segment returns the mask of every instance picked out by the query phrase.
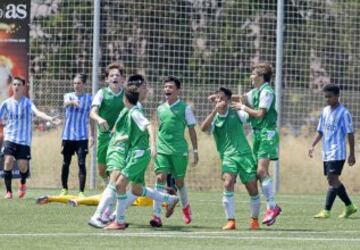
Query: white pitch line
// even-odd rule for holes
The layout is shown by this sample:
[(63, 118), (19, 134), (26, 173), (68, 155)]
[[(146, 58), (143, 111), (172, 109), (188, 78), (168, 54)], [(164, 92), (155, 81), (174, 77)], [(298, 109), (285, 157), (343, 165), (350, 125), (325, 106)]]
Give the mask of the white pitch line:
[[(5, 237), (75, 237), (87, 237), (91, 236), (104, 237), (146, 237), (150, 238), (154, 237), (171, 238), (175, 238), (179, 237), (183, 238), (204, 239), (211, 239), (215, 238), (220, 239), (231, 239), (254, 240), (269, 240), (298, 241), (302, 240), (309, 241), (345, 241), (360, 242), (360, 239), (356, 238), (346, 238), (342, 237), (332, 238), (319, 238), (303, 237), (307, 235), (318, 235), (338, 233), (351, 233), (358, 234), (358, 231), (328, 231), (324, 232), (320, 231), (307, 232), (299, 231), (293, 231), (289, 232), (283, 231), (269, 231), (247, 232), (226, 232), (210, 231), (208, 232), (150, 232), (128, 233), (124, 232), (112, 233), (104, 233), (106, 232), (98, 233), (8, 233), (0, 234), (0, 238)], [(294, 234), (301, 234), (304, 236), (298, 237), (293, 237), (275, 236), (274, 234), (282, 235), (287, 233)], [(274, 236), (269, 236), (263, 235), (271, 232)], [(252, 233), (252, 237), (248, 235)]]

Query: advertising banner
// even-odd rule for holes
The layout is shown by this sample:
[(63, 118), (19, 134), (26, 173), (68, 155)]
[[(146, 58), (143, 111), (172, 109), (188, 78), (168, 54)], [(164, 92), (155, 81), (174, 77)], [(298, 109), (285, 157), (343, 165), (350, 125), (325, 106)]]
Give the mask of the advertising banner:
[[(22, 76), (28, 84), (29, 74), (29, 60), (28, 56), (29, 50), (29, 29), (31, 1), (29, 0), (1, 0), (0, 3), (0, 103), (11, 95), (11, 90), (9, 86), (10, 82), (9, 81), (11, 76)], [(1, 126), (0, 131), (0, 146), (2, 145), (3, 139), (3, 129)], [(13, 170), (14, 177), (18, 177), (19, 172), (17, 165)], [(3, 169), (3, 157), (1, 157), (0, 166), (0, 174), (2, 177)]]

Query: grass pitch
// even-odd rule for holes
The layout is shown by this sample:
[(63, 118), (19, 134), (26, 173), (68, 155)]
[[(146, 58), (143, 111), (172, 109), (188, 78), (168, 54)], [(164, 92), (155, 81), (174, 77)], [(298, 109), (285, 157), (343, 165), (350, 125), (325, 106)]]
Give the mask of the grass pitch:
[[(359, 249), (360, 239), (360, 212), (349, 219), (337, 219), (344, 206), (338, 199), (333, 209), (331, 218), (324, 220), (316, 220), (311, 217), (323, 207), (324, 195), (278, 195), (277, 200), (283, 209), (283, 213), (272, 227), (262, 226), (261, 230), (254, 232), (248, 230), (249, 214), (248, 198), (244, 191), (235, 195), (238, 230), (225, 232), (220, 229), (225, 222), (224, 214), (221, 202), (222, 196), (221, 192), (202, 193), (191, 193), (190, 197), (193, 213), (193, 221), (189, 226), (183, 223), (179, 206), (171, 218), (162, 220), (164, 225), (161, 229), (153, 229), (148, 224), (151, 213), (151, 207), (131, 207), (127, 214), (127, 221), (131, 224), (126, 231), (109, 232), (88, 227), (87, 222), (96, 207), (72, 207), (62, 204), (35, 205), (35, 197), (47, 194), (57, 194), (59, 190), (38, 189), (29, 191), (25, 199), (20, 201), (17, 197), (12, 200), (0, 199), (0, 212), (1, 216), (0, 231), (0, 245), (2, 249), (167, 249), (338, 249)], [(355, 204), (359, 197), (352, 196)], [(262, 212), (266, 204), (262, 202)]]

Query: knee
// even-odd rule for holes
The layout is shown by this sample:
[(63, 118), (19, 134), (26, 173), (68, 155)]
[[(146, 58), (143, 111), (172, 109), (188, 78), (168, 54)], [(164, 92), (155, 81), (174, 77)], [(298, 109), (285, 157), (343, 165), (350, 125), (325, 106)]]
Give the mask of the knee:
[(102, 165), (98, 167), (98, 172), (99, 176), (104, 177), (106, 176), (106, 173), (105, 166)]
[(266, 177), (268, 176), (268, 171), (265, 171), (267, 170), (263, 168), (259, 168), (257, 171), (257, 178), (261, 180)]
[(184, 179), (176, 179), (175, 182), (177, 188), (182, 188), (184, 185)]
[(165, 174), (161, 173), (159, 173), (158, 175), (157, 173), (156, 179), (157, 183), (165, 183), (166, 182), (166, 178)]
[(234, 183), (233, 181), (229, 179), (225, 179), (224, 182), (224, 189), (228, 191), (233, 191), (234, 187)]
[(143, 190), (142, 186), (138, 185), (133, 185), (131, 191), (134, 195), (139, 196), (140, 196), (143, 194), (142, 190), (143, 192), (142, 188)]

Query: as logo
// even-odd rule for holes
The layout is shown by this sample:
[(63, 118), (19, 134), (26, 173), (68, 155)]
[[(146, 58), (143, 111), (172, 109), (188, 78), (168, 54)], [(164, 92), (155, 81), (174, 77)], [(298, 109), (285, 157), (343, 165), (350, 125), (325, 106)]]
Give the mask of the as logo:
[(9, 4), (5, 6), (5, 9), (0, 9), (0, 18), (11, 19), (25, 19), (27, 16), (27, 6), (24, 4), (19, 4), (17, 5), (13, 4)]

